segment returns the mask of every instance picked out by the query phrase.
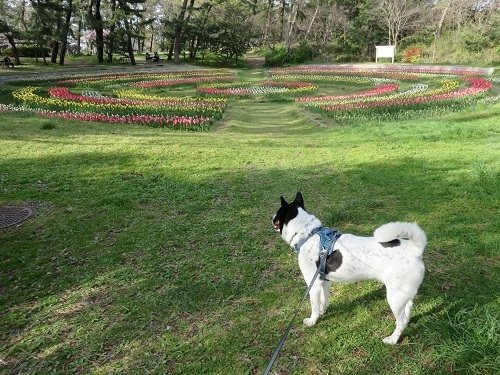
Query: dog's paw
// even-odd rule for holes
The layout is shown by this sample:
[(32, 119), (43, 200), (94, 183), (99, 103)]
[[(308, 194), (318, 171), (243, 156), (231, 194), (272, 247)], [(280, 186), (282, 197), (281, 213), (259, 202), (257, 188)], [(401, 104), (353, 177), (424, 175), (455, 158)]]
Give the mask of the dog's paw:
[(304, 325), (309, 326), (307, 327), (311, 327), (315, 325), (316, 321), (316, 319), (307, 318), (303, 320)]
[(385, 337), (383, 340), (384, 343), (387, 344), (392, 345), (396, 345), (398, 340), (393, 338), (392, 334), (391, 336)]

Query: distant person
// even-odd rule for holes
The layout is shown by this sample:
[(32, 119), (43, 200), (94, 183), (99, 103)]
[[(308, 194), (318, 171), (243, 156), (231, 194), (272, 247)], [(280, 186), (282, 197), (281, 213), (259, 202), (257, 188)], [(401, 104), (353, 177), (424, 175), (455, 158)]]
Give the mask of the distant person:
[(10, 67), (14, 68), (14, 65), (11, 60), (9, 55), (6, 55), (4, 58), (4, 63), (6, 67), (12, 66)]
[(154, 54), (153, 60), (154, 62), (158, 62), (159, 60), (159, 56), (157, 50)]

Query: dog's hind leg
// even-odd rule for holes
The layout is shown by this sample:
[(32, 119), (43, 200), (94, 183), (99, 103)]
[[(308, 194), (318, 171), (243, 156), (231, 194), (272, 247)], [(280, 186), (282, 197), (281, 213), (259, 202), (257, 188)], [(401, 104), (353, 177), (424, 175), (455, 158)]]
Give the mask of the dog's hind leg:
[(403, 331), (406, 327), (409, 321), (410, 316), (413, 304), (412, 300), (413, 296), (400, 289), (393, 288), (388, 286), (387, 289), (387, 299), (391, 309), (396, 319), (396, 327), (393, 333), (389, 336), (383, 339), (383, 342), (388, 344), (395, 345), (398, 341)]
[(329, 301), (331, 286), (331, 281), (323, 280), (322, 285), (322, 290), (320, 298), (320, 315), (323, 315), (326, 311), (329, 305)]

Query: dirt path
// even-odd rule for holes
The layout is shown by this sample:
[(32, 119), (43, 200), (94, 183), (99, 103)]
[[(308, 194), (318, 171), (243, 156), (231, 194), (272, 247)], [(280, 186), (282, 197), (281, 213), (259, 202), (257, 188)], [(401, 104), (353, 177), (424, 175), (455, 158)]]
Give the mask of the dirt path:
[(264, 66), (265, 60), (263, 57), (257, 56), (252, 56), (247, 58), (247, 64), (249, 68), (256, 69), (261, 68)]

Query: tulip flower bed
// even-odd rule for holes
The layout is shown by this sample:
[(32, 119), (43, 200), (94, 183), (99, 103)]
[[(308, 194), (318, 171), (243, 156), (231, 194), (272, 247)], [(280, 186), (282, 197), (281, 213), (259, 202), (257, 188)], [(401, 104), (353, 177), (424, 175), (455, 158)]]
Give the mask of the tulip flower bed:
[[(399, 119), (429, 114), (434, 115), (462, 109), (484, 96), (498, 80), (481, 78), (476, 76), (485, 73), (479, 68), (458, 68), (397, 66), (325, 66), (321, 65), (270, 69), (269, 78), (256, 85), (246, 82), (237, 82), (235, 73), (228, 69), (215, 69), (157, 72), (135, 72), (120, 74), (80, 75), (69, 77), (30, 79), (11, 83), (22, 87), (12, 91), (12, 103), (0, 104), (0, 111), (26, 111), (50, 117), (117, 123), (131, 123), (176, 129), (207, 130), (216, 121), (221, 119), (229, 99), (260, 97), (269, 98), (295, 97), (295, 102), (308, 110), (342, 121), (354, 121), (377, 118), (382, 119)], [(177, 97), (160, 95), (166, 90), (180, 86), (193, 91), (194, 97)], [(319, 89), (321, 94), (311, 95)], [(359, 90), (351, 92), (359, 86)]]
[[(341, 82), (365, 84), (370, 81), (375, 84), (375, 88), (347, 94), (297, 97), (295, 101), (304, 105), (306, 109), (325, 115), (339, 121), (356, 121), (376, 118), (381, 119), (399, 119), (425, 115), (435, 115), (460, 110), (476, 102), (478, 98), (485, 96), (492, 86), (494, 82), (483, 78), (471, 76), (483, 72), (474, 68), (469, 69), (433, 68), (425, 69), (408, 66), (392, 67), (373, 67), (315, 66), (284, 68), (273, 68), (270, 73), (273, 78), (282, 81), (300, 79), (306, 81), (322, 82), (328, 83)], [(405, 90), (400, 91), (404, 82), (410, 82), (415, 80), (422, 80), (428, 82), (412, 84)]]
[(311, 92), (317, 89), (317, 85), (306, 82), (297, 82), (285, 81), (281, 82), (277, 81), (262, 81), (259, 86), (253, 86), (248, 83), (228, 84), (200, 85), (196, 88), (199, 93), (223, 97), (249, 97), (257, 95), (263, 95), (266, 97), (270, 97), (287, 95), (301, 95), (308, 92)]
[[(162, 73), (144, 73), (83, 76), (46, 80), (30, 80), (27, 85), (12, 92), (13, 103), (8, 105), (0, 105), (0, 110), (19, 111), (26, 111), (49, 117), (115, 123), (128, 123), (188, 130), (208, 130), (213, 122), (222, 118), (226, 105), (226, 100), (214, 98), (165, 97), (142, 94), (136, 90), (158, 86), (189, 85), (193, 87), (202, 82), (220, 82), (234, 79), (229, 70), (201, 70), (199, 71), (185, 71)], [(94, 89), (97, 88), (107, 90), (124, 86), (135, 89), (112, 90), (108, 96)], [(31, 86), (33, 84), (54, 85), (48, 88)], [(83, 90), (80, 94), (75, 91), (93, 87), (94, 90)]]
[(234, 78), (231, 71), (227, 69), (214, 69), (210, 70), (195, 70), (171, 72), (143, 72), (123, 74), (118, 74), (91, 76), (77, 77), (67, 79), (60, 81), (61, 84), (85, 86), (93, 87), (115, 85), (119, 83), (131, 84), (145, 82), (168, 82), (173, 82), (169, 85), (180, 84), (191, 84), (209, 80), (214, 77), (219, 77), (223, 80), (229, 80)]

